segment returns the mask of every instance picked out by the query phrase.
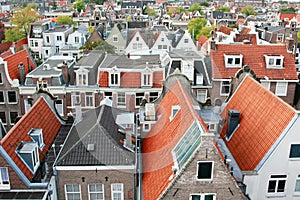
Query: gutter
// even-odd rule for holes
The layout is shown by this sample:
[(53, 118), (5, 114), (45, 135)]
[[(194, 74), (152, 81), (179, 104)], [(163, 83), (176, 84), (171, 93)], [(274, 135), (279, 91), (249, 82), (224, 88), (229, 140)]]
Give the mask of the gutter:
[(0, 144), (0, 156), (1, 154), (4, 158), (14, 170), (21, 179), (25, 184), (27, 187), (32, 188), (43, 188), (47, 189), (48, 185), (48, 183), (33, 183), (29, 181), (29, 180), (20, 169), (7, 153)]

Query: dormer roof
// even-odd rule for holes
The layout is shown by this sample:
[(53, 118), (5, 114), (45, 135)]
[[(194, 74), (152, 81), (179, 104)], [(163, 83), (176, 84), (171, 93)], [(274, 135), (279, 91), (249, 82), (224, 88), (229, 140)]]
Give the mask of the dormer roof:
[(39, 152), (39, 156), (42, 160), (55, 138), (62, 124), (49, 106), (45, 99), (42, 97), (40, 97), (31, 108), (12, 128), (7, 134), (0, 142), (0, 144), (9, 157), (23, 173), (31, 181), (34, 175), (31, 171), (20, 158), (17, 154), (16, 150), (19, 145), (23, 142), (34, 142), (32, 138), (28, 134), (32, 128), (42, 129), (43, 133), (43, 138), (45, 146)]

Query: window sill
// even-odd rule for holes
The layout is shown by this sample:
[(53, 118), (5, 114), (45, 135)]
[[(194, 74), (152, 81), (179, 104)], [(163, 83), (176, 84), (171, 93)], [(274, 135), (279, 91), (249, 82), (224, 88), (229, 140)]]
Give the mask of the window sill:
[(268, 198), (280, 197), (284, 197), (287, 195), (284, 193), (276, 193), (272, 194), (266, 194), (267, 199)]
[[(296, 158), (288, 158), (288, 161), (293, 161), (291, 162), (296, 161), (300, 161), (300, 157)], [(299, 194), (300, 196), (300, 193)]]

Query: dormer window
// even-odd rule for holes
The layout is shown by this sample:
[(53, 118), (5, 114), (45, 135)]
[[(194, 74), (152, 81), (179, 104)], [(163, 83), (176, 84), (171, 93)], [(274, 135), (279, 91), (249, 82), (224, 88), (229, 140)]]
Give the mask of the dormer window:
[(200, 181), (212, 181), (213, 177), (213, 173), (214, 163), (213, 161), (198, 161), (197, 164), (197, 180)]
[(229, 67), (238, 68), (242, 67), (242, 61), (243, 55), (239, 54), (241, 55), (228, 55), (224, 54), (225, 66), (225, 67)]
[(283, 42), (284, 36), (284, 34), (278, 34), (277, 37), (277, 41), (282, 42)]
[(273, 68), (278, 69), (283, 68), (283, 62), (284, 56), (278, 55), (280, 56), (266, 56), (265, 54), (265, 60), (267, 69), (268, 68)]
[(113, 36), (113, 42), (118, 42), (118, 36)]
[(29, 133), (29, 135), (32, 139), (34, 141), (38, 143), (38, 146), (41, 150), (45, 145), (43, 139), (42, 129), (40, 129), (32, 128)]
[(120, 72), (116, 71), (116, 68), (112, 68), (114, 69), (109, 73), (109, 86), (120, 86)]
[(38, 91), (40, 89), (46, 89), (47, 87), (47, 81), (45, 80), (39, 80), (37, 83), (37, 87)]
[(139, 41), (139, 37), (136, 37), (136, 41)]
[(180, 109), (180, 106), (178, 105), (174, 106), (172, 106), (171, 114), (170, 119), (170, 121), (174, 118)]
[(40, 164), (38, 150), (38, 144), (35, 142), (23, 142), (21, 143), (20, 143), (16, 150), (16, 151), (18, 155), (28, 168), (34, 173), (35, 173), (38, 168)]
[(88, 84), (88, 74), (89, 70), (85, 69), (79, 69), (75, 71), (76, 75), (76, 85), (81, 86), (87, 86)]
[(146, 70), (146, 71), (142, 73), (142, 82), (141, 84), (143, 88), (143, 86), (147, 87), (152, 86), (152, 73), (148, 70)]
[(6, 167), (0, 167), (0, 190), (9, 190), (10, 188), (10, 183), (9, 179), (8, 168)]

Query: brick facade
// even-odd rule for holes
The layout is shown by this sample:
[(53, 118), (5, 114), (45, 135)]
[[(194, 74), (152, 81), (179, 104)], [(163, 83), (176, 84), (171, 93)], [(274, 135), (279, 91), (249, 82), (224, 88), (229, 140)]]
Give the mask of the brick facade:
[[(62, 171), (58, 171), (58, 179), (59, 195), (59, 199), (64, 200), (65, 198), (65, 187), (64, 189), (65, 184), (81, 184), (81, 200), (89, 200), (88, 193), (88, 184), (104, 184), (104, 193), (105, 199), (111, 199), (111, 184), (116, 183), (123, 183), (124, 200), (130, 200), (134, 199), (133, 197), (134, 191), (133, 191), (135, 187), (134, 182), (135, 178), (132, 170), (102, 170), (85, 170), (87, 171), (79, 170), (66, 170)], [(105, 180), (108, 176), (107, 181)]]

